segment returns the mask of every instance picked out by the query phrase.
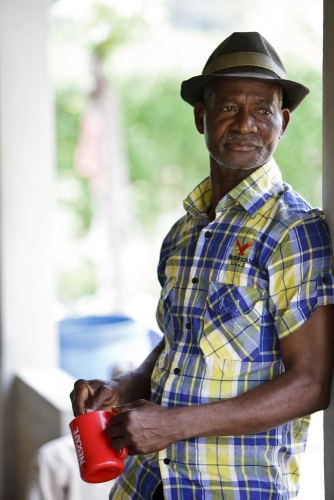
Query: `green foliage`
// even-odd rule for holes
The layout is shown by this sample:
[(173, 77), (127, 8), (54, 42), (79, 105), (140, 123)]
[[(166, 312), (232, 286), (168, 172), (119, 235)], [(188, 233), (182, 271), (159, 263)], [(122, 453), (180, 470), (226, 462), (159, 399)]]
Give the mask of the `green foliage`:
[(89, 259), (82, 259), (78, 264), (77, 268), (61, 273), (59, 279), (59, 297), (62, 303), (68, 303), (81, 297), (81, 296), (94, 295), (97, 289), (97, 277), (94, 263)]
[(281, 141), (275, 154), (275, 158), (281, 168), (284, 180), (290, 184), (313, 206), (321, 206), (322, 168), (322, 84), (320, 71), (309, 68), (295, 67), (294, 72), (289, 74), (290, 78), (302, 83), (310, 88), (310, 93), (298, 108), (291, 115), (291, 120), (285, 136)]
[(114, 52), (116, 48), (129, 42), (134, 39), (138, 40), (143, 31), (144, 23), (141, 18), (126, 18), (121, 16), (111, 7), (105, 4), (98, 3), (93, 5), (92, 15), (87, 23), (82, 26), (82, 32), (84, 35), (86, 44), (87, 44), (92, 55), (96, 56), (103, 60), (108, 58)]
[(70, 88), (56, 94), (57, 153), (57, 165), (59, 192), (58, 203), (67, 210), (74, 216), (74, 225), (73, 232), (78, 237), (82, 236), (87, 233), (90, 227), (93, 214), (91, 194), (89, 188), (88, 181), (76, 172), (74, 166), (74, 160), (75, 148), (78, 140), (80, 116), (85, 106), (85, 99), (80, 93), (78, 89)]
[(80, 116), (85, 104), (85, 99), (77, 88), (67, 88), (57, 92), (56, 97), (56, 115), (57, 137), (57, 169), (60, 173), (72, 171), (73, 169), (73, 161), (75, 146), (78, 138), (79, 130), (79, 124)]
[(149, 223), (161, 212), (175, 208), (175, 203), (180, 205), (190, 189), (208, 175), (208, 155), (202, 138), (195, 129), (192, 108), (183, 102), (180, 96), (180, 78), (166, 75), (155, 79), (137, 76), (121, 83), (120, 90), (122, 95), (126, 126), (126, 138), (130, 168), (130, 174), (137, 196), (139, 215), (142, 221)]

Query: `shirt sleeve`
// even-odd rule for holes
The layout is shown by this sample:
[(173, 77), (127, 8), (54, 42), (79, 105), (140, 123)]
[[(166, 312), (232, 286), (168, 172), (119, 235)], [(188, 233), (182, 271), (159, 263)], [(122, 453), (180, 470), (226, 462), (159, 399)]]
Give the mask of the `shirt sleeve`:
[(320, 215), (299, 222), (289, 229), (276, 249), (268, 263), (269, 281), (269, 308), (274, 318), (278, 337), (281, 339), (292, 333), (302, 326), (310, 316), (316, 307), (334, 303), (334, 283), (332, 257), (330, 239), (327, 223)]

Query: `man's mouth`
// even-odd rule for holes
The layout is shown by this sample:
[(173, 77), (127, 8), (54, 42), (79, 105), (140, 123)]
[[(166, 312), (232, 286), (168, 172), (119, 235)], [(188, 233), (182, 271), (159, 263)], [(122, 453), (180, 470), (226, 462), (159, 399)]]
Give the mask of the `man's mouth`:
[(229, 142), (225, 143), (225, 147), (226, 147), (231, 150), (244, 152), (251, 151), (259, 147), (260, 146), (256, 143), (255, 143), (247, 141), (245, 142)]

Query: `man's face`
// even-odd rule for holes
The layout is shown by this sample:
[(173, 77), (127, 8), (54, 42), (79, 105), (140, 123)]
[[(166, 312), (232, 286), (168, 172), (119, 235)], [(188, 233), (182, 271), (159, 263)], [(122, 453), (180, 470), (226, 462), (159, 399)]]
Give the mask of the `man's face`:
[(227, 168), (245, 170), (257, 168), (266, 163), (271, 157), (276, 148), (279, 139), (283, 136), (289, 120), (289, 111), (281, 108), (281, 98), (279, 86), (274, 83), (264, 82), (248, 79), (215, 79), (210, 86), (212, 93), (206, 103), (197, 103), (195, 107), (195, 118), (197, 129), (205, 135), (206, 145), (211, 156), (218, 164)]

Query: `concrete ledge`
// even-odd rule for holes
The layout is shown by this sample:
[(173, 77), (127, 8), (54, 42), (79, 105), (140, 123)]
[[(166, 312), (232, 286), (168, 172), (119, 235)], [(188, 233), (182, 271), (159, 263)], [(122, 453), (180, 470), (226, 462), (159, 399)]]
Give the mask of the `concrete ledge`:
[(35, 452), (40, 446), (49, 441), (69, 433), (68, 424), (73, 417), (69, 394), (73, 388), (74, 378), (64, 371), (58, 368), (23, 368), (16, 374), (14, 398), (16, 402), (15, 421), (15, 450), (17, 469), (16, 479), (19, 485), (18, 498), (22, 499), (23, 497), (31, 460)]

